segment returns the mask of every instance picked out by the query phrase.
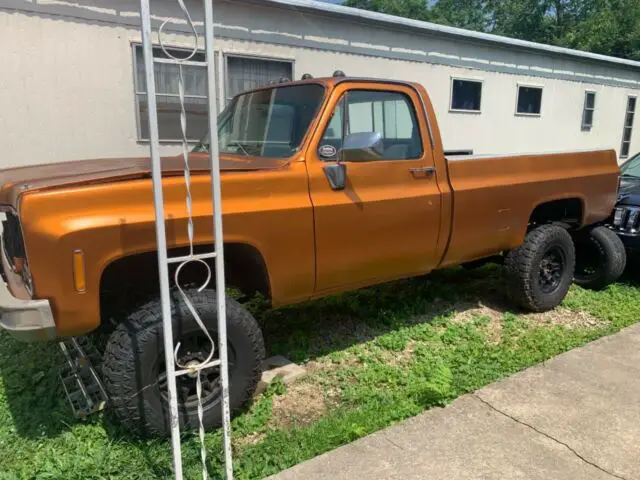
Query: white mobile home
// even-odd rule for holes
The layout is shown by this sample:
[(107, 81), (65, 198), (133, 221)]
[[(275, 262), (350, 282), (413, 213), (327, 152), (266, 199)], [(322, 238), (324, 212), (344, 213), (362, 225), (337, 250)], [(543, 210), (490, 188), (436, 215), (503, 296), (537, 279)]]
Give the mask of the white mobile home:
[[(447, 150), (471, 151), (476, 154), (599, 148), (615, 148), (621, 158), (640, 150), (640, 135), (633, 131), (637, 95), (640, 88), (640, 63), (625, 60), (458, 29), (307, 0), (214, 0), (216, 23), (216, 59), (219, 106), (239, 92), (281, 77), (298, 78), (306, 72), (318, 78), (341, 68), (347, 75), (412, 80), (423, 83), (432, 96)], [(99, 157), (140, 156), (148, 155), (145, 88), (141, 60), (138, 2), (134, 0), (3, 0), (0, 6), (1, 73), (0, 78), (0, 167)], [(164, 154), (177, 153), (178, 123), (176, 104), (177, 82), (172, 65), (157, 64), (160, 131)], [(196, 140), (205, 133), (206, 76), (201, 67), (190, 67), (187, 76), (189, 136)], [(157, 0), (150, 2), (156, 23), (170, 17), (166, 44), (178, 54), (194, 45), (175, 0)], [(201, 1), (186, 0), (195, 20), (202, 20)]]

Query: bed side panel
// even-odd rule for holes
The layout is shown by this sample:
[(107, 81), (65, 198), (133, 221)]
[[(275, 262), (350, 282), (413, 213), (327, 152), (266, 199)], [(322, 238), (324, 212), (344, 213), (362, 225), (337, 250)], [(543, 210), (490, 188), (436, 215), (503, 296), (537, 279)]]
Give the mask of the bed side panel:
[(449, 174), (454, 193), (454, 202), (451, 240), (442, 265), (451, 265), (484, 257), (518, 246), (524, 239), (531, 214), (537, 205), (554, 200), (576, 198), (582, 202), (583, 210), (582, 224), (586, 225), (603, 220), (609, 215), (615, 205), (619, 170), (617, 164), (615, 152), (611, 150), (545, 154), (529, 154), (512, 156), (472, 157), (449, 161)]

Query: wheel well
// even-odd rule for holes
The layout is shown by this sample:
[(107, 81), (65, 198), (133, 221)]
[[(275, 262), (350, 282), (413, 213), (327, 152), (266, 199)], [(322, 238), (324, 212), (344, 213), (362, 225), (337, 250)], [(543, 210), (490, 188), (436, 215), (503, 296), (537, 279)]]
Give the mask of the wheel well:
[[(128, 311), (132, 306), (142, 304), (159, 294), (157, 255), (156, 251), (151, 251), (120, 258), (108, 265), (102, 274), (100, 285), (100, 301), (102, 318), (112, 318), (120, 312)], [(230, 243), (224, 245), (226, 285), (240, 290), (244, 296), (252, 296), (258, 292), (268, 300), (271, 296), (267, 267), (261, 254), (255, 247), (246, 244)], [(206, 279), (205, 266), (194, 264), (185, 266), (179, 274), (182, 285), (201, 285)], [(177, 248), (169, 250), (169, 256), (180, 256), (188, 254), (188, 248)], [(211, 288), (215, 283), (215, 260), (206, 260), (212, 271)], [(177, 265), (169, 265), (170, 286), (174, 284), (173, 279)], [(208, 247), (196, 247), (194, 252), (202, 251)]]
[(532, 213), (529, 221), (530, 225), (537, 225), (557, 222), (564, 223), (573, 228), (581, 226), (583, 215), (583, 205), (581, 200), (577, 198), (569, 198), (567, 199), (562, 199), (546, 202), (537, 206)]

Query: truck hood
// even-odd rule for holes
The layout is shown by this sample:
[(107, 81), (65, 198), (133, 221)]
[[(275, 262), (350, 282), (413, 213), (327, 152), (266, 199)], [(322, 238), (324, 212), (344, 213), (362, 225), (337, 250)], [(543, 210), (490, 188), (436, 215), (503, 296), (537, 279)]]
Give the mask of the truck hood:
[[(50, 189), (63, 186), (102, 183), (147, 177), (151, 176), (151, 162), (149, 158), (114, 158), (108, 159), (84, 160), (13, 168), (0, 171), (0, 204), (16, 206), (19, 195), (30, 191)], [(230, 156), (220, 155), (220, 171), (244, 171), (278, 169), (288, 165), (288, 160)], [(182, 175), (183, 163), (182, 156), (161, 158), (163, 176)], [(192, 153), (189, 157), (191, 172), (205, 172), (209, 170), (207, 153)]]

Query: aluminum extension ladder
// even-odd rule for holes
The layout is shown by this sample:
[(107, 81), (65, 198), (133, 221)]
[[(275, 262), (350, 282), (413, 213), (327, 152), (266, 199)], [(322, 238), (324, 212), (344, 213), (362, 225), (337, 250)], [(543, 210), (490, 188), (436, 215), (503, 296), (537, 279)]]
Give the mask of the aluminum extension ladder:
[[(221, 201), (221, 192), (215, 86), (215, 68), (213, 20), (213, 0), (203, 0), (206, 62), (190, 60), (197, 53), (199, 36), (191, 16), (183, 0), (176, 0), (195, 40), (192, 52), (186, 58), (177, 58), (165, 49), (162, 41), (163, 31), (169, 20), (163, 22), (157, 30), (160, 45), (167, 58), (153, 58), (150, 0), (141, 0), (141, 25), (148, 105), (150, 145), (160, 287), (164, 334), (164, 347), (170, 411), (171, 438), (175, 479), (182, 480), (182, 462), (176, 386), (176, 377), (185, 374), (197, 374), (198, 412), (200, 423), (201, 458), (203, 465), (203, 479), (208, 478), (206, 466), (206, 454), (202, 416), (200, 373), (202, 369), (219, 365), (222, 395), (223, 442), (226, 480), (231, 480), (233, 476), (232, 464), (226, 319), (225, 287)], [(161, 163), (159, 153), (159, 140), (154, 66), (155, 62), (176, 64), (179, 70), (179, 96), (181, 112), (180, 119), (182, 134), (182, 154), (184, 161), (185, 199), (188, 218), (188, 235), (190, 246), (189, 255), (170, 258), (168, 254), (165, 229)], [(199, 65), (207, 68), (210, 142), (209, 152), (213, 215), (214, 251), (194, 254), (192, 208), (190, 185), (189, 154), (186, 132), (187, 121), (185, 111), (183, 65)], [(170, 299), (169, 264), (178, 264), (173, 281), (189, 311), (210, 340), (212, 349), (208, 359), (197, 365), (182, 366), (177, 361), (178, 348), (174, 347)], [(219, 360), (212, 360), (216, 345), (209, 335), (193, 306), (179, 284), (179, 274), (182, 267), (191, 262), (202, 263), (210, 272), (203, 288), (211, 281), (211, 272), (205, 259), (215, 258), (215, 285), (217, 297), (218, 345)]]

